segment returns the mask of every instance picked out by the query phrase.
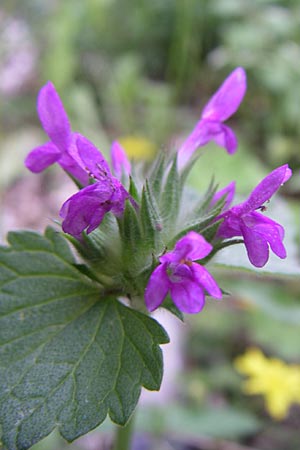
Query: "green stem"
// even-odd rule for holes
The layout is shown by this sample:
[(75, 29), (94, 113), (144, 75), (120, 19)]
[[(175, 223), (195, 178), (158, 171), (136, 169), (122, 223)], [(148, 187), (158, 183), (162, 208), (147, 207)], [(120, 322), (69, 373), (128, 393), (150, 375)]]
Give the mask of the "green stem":
[(130, 450), (131, 446), (131, 442), (134, 428), (134, 420), (132, 416), (124, 427), (118, 426), (117, 426), (115, 434), (115, 440), (114, 445), (112, 450)]

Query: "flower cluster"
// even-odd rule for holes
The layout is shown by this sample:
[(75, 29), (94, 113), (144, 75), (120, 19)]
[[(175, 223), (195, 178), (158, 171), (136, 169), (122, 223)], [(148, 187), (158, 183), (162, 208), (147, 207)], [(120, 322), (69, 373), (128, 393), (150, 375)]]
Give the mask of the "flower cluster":
[[(232, 154), (237, 150), (237, 139), (232, 129), (223, 123), (237, 111), (246, 91), (246, 75), (243, 68), (238, 67), (227, 78), (203, 109), (200, 120), (177, 152), (177, 157), (157, 157), (140, 190), (141, 175), (135, 180), (135, 172), (122, 146), (116, 140), (111, 146), (112, 172), (102, 153), (85, 137), (73, 131), (61, 100), (52, 83), (48, 82), (40, 91), (37, 103), (38, 114), (43, 128), (50, 140), (31, 151), (24, 162), (32, 172), (40, 172), (56, 162), (74, 179), (80, 189), (63, 204), (60, 211), (63, 231), (76, 238), (78, 246), (88, 245), (93, 247), (93, 259), (88, 262), (96, 272), (105, 271), (105, 277), (101, 277), (101, 282), (116, 290), (120, 296), (131, 298), (144, 296), (146, 306), (150, 312), (165, 304), (168, 294), (179, 311), (196, 314), (203, 308), (206, 294), (218, 299), (222, 298), (222, 292), (214, 279), (203, 265), (211, 255), (232, 237), (242, 237), (251, 263), (258, 267), (264, 266), (268, 260), (269, 248), (280, 258), (285, 258), (286, 252), (283, 243), (284, 231), (281, 225), (263, 215), (264, 205), (279, 188), (292, 174), (287, 165), (275, 169), (256, 187), (245, 202), (230, 208), (236, 186), (233, 182), (223, 189), (196, 204), (192, 204), (192, 213), (183, 221), (179, 219), (182, 206), (186, 201), (183, 188), (186, 172), (191, 168), (196, 150), (212, 140)], [(109, 225), (106, 237), (94, 238), (94, 234), (105, 229), (102, 223), (111, 215), (115, 216), (117, 226)], [(117, 255), (118, 263), (113, 265), (105, 257), (111, 254), (107, 245), (114, 246), (121, 242)], [(102, 263), (95, 264), (97, 251)]]
[(286, 417), (290, 406), (294, 403), (300, 404), (300, 365), (289, 365), (277, 358), (267, 358), (258, 348), (249, 348), (245, 354), (236, 358), (234, 364), (238, 372), (249, 377), (243, 384), (243, 388), (244, 392), (250, 395), (264, 395), (266, 407), (271, 416), (275, 419), (280, 420)]

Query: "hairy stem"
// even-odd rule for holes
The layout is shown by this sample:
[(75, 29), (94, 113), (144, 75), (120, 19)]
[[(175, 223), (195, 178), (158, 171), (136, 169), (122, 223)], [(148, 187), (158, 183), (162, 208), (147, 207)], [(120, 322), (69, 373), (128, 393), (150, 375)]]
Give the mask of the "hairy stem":
[(131, 446), (132, 437), (134, 428), (134, 419), (132, 416), (124, 427), (118, 426), (116, 427), (115, 432), (115, 441), (112, 450), (130, 450)]

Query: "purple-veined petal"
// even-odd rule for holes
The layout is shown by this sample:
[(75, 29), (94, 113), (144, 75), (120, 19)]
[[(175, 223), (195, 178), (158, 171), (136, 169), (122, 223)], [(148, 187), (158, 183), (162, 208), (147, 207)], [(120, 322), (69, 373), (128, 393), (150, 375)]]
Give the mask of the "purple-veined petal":
[(89, 174), (84, 170), (81, 167), (68, 153), (63, 153), (61, 157), (58, 162), (61, 167), (67, 172), (80, 182), (83, 186), (87, 186), (89, 183)]
[[(65, 218), (62, 223), (62, 228), (65, 233), (68, 233), (77, 238), (79, 238), (82, 232), (86, 229), (86, 233), (90, 233), (98, 227), (102, 221), (104, 216), (107, 211), (99, 205), (95, 205), (94, 199), (85, 198), (85, 206), (83, 209), (81, 202), (77, 199), (73, 199), (72, 203), (69, 204), (68, 212)], [(65, 206), (65, 210), (67, 205), (62, 205)]]
[(280, 188), (280, 186), (290, 178), (292, 174), (291, 170), (286, 163), (285, 165), (281, 166), (274, 170), (261, 181), (252, 192), (247, 200), (243, 204), (243, 214), (257, 209), (270, 199), (275, 192)]
[(86, 171), (86, 168), (84, 163), (79, 153), (77, 142), (78, 139), (82, 139), (85, 140), (86, 138), (82, 135), (81, 134), (76, 132), (72, 132), (71, 134), (71, 138), (70, 143), (68, 147), (67, 153), (77, 164), (79, 166), (83, 169), (82, 170)]
[(201, 118), (211, 120), (224, 121), (234, 114), (238, 108), (246, 92), (246, 73), (242, 67), (238, 67), (228, 76), (220, 87), (205, 106), (203, 110)]
[(95, 230), (100, 224), (102, 221), (106, 213), (109, 212), (109, 209), (104, 207), (100, 208), (98, 208), (94, 213), (89, 222), (86, 232), (88, 234)]
[(236, 185), (235, 181), (232, 181), (232, 182), (222, 189), (216, 192), (211, 201), (211, 202), (210, 206), (213, 207), (222, 197), (226, 196), (224, 205), (223, 210), (227, 210), (231, 204), (233, 200), (235, 193), (235, 185)]
[(220, 124), (220, 132), (219, 132), (213, 137), (212, 138), (215, 142), (215, 143), (221, 147), (226, 149), (229, 154), (232, 154), (236, 151), (238, 144), (235, 134), (231, 128), (223, 124)]
[(111, 177), (111, 174), (109, 166), (107, 162), (99, 150), (85, 137), (80, 135), (77, 139), (76, 144), (77, 142), (78, 153), (84, 167), (87, 171), (91, 177), (101, 180)]
[(275, 254), (282, 259), (286, 258), (286, 250), (284, 246), (282, 241), (284, 237), (284, 229), (281, 225), (274, 221), (270, 219), (266, 218), (261, 215), (263, 219), (267, 219), (269, 220), (261, 220), (254, 228), (255, 232), (259, 233), (268, 243)]
[(200, 147), (204, 146), (210, 141), (214, 139), (217, 135), (221, 133), (222, 129), (222, 124), (219, 122), (204, 120), (200, 120), (196, 125), (193, 130), (181, 146), (178, 151), (178, 158), (177, 160), (178, 168), (181, 169), (188, 163), (192, 156), (195, 151)]
[(99, 182), (84, 188), (69, 198), (62, 206), (60, 211), (60, 215), (63, 219), (62, 227), (65, 232), (77, 237), (87, 228), (88, 233), (94, 230), (101, 222), (105, 213), (109, 211), (112, 207), (108, 203), (112, 195), (110, 186), (108, 184)]
[(173, 283), (179, 283), (183, 282), (187, 280), (192, 280), (193, 282), (193, 274), (190, 267), (186, 264), (182, 263), (180, 264), (176, 263), (178, 264), (171, 263), (168, 267), (167, 273), (168, 273), (169, 280)]
[(190, 231), (178, 241), (175, 246), (174, 251), (177, 254), (183, 256), (180, 258), (185, 258), (191, 261), (201, 259), (208, 255), (212, 250), (212, 245), (206, 241), (204, 237), (198, 233), (194, 232), (195, 231)]
[(61, 214), (67, 210), (66, 216), (62, 223), (62, 228), (64, 232), (72, 235), (77, 238), (78, 238), (85, 229), (87, 229), (87, 234), (99, 226), (104, 216), (107, 211), (95, 204), (95, 199), (87, 197), (83, 200), (85, 201), (84, 205), (78, 199), (74, 199), (68, 204), (63, 205), (64, 210), (60, 212)]
[(162, 303), (166, 296), (168, 292), (170, 284), (168, 277), (166, 272), (167, 264), (161, 264), (155, 269), (151, 275), (145, 290), (145, 302), (146, 306), (149, 311), (154, 311)]
[(249, 259), (252, 264), (257, 267), (263, 267), (267, 263), (269, 256), (269, 251), (268, 244), (265, 238), (259, 233), (255, 232), (253, 228), (249, 228), (242, 222), (241, 227), (243, 237)]
[(110, 201), (112, 205), (111, 209), (112, 213), (118, 217), (119, 217), (123, 214), (125, 207), (125, 202), (127, 198), (128, 198), (134, 207), (137, 207), (137, 205), (133, 198), (132, 198), (123, 186), (116, 178), (112, 177), (110, 181), (112, 183), (112, 187), (113, 193), (111, 197)]
[[(252, 226), (256, 228), (256, 227), (260, 225), (267, 226), (275, 227), (278, 231), (281, 240), (283, 240), (284, 236), (284, 229), (282, 225), (259, 212), (255, 211), (251, 213), (250, 213), (245, 216), (244, 220), (248, 226)], [(252, 225), (249, 224), (252, 223)]]
[(200, 312), (203, 308), (205, 304), (205, 298), (203, 289), (198, 284), (190, 280), (186, 280), (181, 283), (172, 283), (170, 287), (170, 295), (174, 303), (179, 310), (186, 313), (194, 314)]
[(223, 221), (220, 225), (218, 229), (217, 236), (220, 237), (225, 238), (229, 238), (242, 235), (241, 228), (241, 223), (240, 216), (234, 213), (235, 209), (235, 207), (234, 207), (227, 211), (226, 211), (218, 216), (217, 216), (215, 220), (223, 219)]
[(81, 158), (78, 153), (77, 143), (77, 138), (82, 135), (76, 133), (71, 133), (68, 147), (67, 151), (63, 152), (59, 161), (58, 161), (60, 165), (63, 169), (69, 173), (76, 179), (84, 186), (87, 186), (89, 183), (89, 175), (85, 168)]
[(210, 253), (212, 249), (212, 245), (207, 242), (204, 237), (194, 231), (190, 231), (184, 236), (178, 240), (173, 251), (169, 252), (159, 258), (161, 262), (168, 262), (179, 263), (184, 260), (187, 259), (191, 261), (198, 259), (202, 259)]
[(63, 150), (68, 147), (71, 130), (70, 124), (62, 102), (52, 83), (48, 82), (40, 91), (38, 96), (37, 105), (38, 114), (43, 127), (45, 131), (56, 146)]
[(205, 145), (212, 140), (218, 145), (226, 149), (229, 154), (233, 154), (237, 148), (237, 140), (235, 135), (231, 128), (219, 122), (204, 119), (199, 121), (193, 131), (183, 143), (178, 152), (178, 168), (181, 169), (187, 164), (195, 151), (200, 147)]
[(192, 263), (192, 272), (193, 270), (195, 280), (213, 297), (220, 299), (222, 298), (222, 293), (219, 287), (216, 282), (212, 276), (207, 270), (206, 268), (196, 263)]
[(95, 202), (95, 198), (85, 197), (84, 202), (80, 202), (78, 198), (72, 199), (68, 204), (64, 204), (60, 214), (62, 217), (65, 213), (65, 217), (62, 223), (62, 227), (63, 231), (72, 235), (77, 238), (79, 237), (82, 232), (86, 229), (90, 232), (98, 226), (101, 222), (104, 216), (107, 211), (105, 210)]
[(119, 179), (121, 179), (123, 173), (128, 176), (130, 175), (131, 171), (131, 165), (128, 159), (125, 151), (121, 145), (116, 141), (115, 140), (112, 144), (111, 151), (111, 159), (114, 175)]
[(33, 149), (28, 155), (25, 160), (25, 165), (31, 172), (38, 173), (42, 171), (52, 164), (58, 161), (61, 156), (61, 152), (55, 145), (50, 142), (44, 144)]

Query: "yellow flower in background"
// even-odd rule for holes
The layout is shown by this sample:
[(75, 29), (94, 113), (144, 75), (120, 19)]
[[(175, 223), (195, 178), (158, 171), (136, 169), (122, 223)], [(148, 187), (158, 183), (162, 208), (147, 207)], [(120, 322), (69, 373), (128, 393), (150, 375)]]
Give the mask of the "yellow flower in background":
[(118, 139), (118, 141), (125, 150), (127, 155), (129, 159), (143, 160), (150, 161), (155, 157), (157, 150), (156, 146), (150, 141), (143, 137), (139, 136), (126, 136)]
[(258, 348), (249, 348), (245, 354), (236, 358), (234, 362), (234, 366), (238, 372), (249, 377), (243, 384), (243, 390), (246, 394), (253, 395), (257, 394), (264, 396), (266, 409), (273, 418), (279, 420), (285, 418), (292, 403), (300, 403), (300, 365), (289, 365), (277, 358), (267, 358)]

